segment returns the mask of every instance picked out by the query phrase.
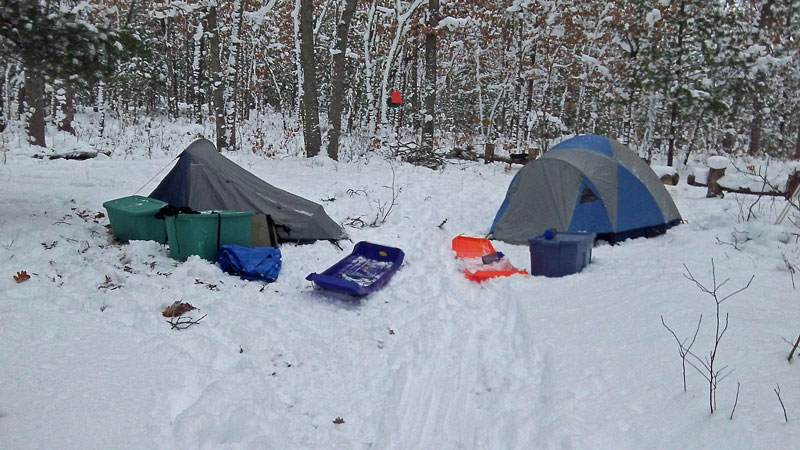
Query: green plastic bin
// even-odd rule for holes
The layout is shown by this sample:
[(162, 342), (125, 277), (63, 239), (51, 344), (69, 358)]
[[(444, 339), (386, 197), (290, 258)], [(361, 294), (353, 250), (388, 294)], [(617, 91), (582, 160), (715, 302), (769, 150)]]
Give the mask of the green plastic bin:
[(165, 202), (147, 197), (135, 195), (107, 201), (102, 205), (107, 211), (113, 234), (117, 240), (124, 242), (132, 240), (151, 240), (164, 244), (168, 238), (164, 220), (157, 219), (153, 216), (163, 207), (167, 205)]
[(174, 259), (182, 260), (187, 258), (191, 255), (197, 255), (206, 260), (215, 261), (219, 246), (230, 244), (249, 246), (252, 222), (253, 212), (233, 211), (207, 211), (196, 214), (180, 214), (166, 217), (166, 225), (169, 247), (169, 256)]

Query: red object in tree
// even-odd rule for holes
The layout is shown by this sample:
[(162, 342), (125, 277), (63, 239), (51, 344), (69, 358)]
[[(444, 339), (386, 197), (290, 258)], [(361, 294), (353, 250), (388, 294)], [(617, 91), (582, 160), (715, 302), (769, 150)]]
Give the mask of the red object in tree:
[(396, 106), (400, 106), (403, 102), (402, 97), (402, 93), (398, 90), (393, 90), (391, 93), (390, 104)]

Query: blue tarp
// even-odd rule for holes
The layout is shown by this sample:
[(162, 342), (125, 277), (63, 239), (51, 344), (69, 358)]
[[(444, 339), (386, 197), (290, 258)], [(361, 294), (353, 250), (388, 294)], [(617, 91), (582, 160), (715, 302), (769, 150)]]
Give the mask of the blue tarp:
[(247, 247), (236, 245), (224, 245), (219, 248), (217, 256), (217, 262), (224, 272), (235, 275), (247, 280), (254, 280), (272, 282), (276, 280), (281, 268), (281, 254), (279, 249), (271, 247)]

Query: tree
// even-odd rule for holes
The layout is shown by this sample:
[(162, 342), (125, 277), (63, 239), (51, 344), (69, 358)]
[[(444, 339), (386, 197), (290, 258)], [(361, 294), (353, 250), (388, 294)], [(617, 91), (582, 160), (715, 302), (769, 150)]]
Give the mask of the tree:
[(341, 120), (343, 105), (345, 78), (345, 65), (348, 47), (348, 36), (353, 16), (356, 8), (357, 0), (345, 0), (345, 6), (341, 17), (337, 23), (336, 40), (333, 52), (333, 67), (331, 97), (328, 115), (330, 125), (327, 137), (328, 139), (327, 153), (330, 158), (338, 161), (339, 141), (341, 133)]
[(300, 15), (299, 19), (300, 33), (300, 65), (302, 73), (302, 99), (301, 112), (303, 120), (303, 132), (306, 157), (312, 157), (318, 155), (321, 147), (321, 133), (319, 125), (319, 112), (317, 91), (313, 28), (314, 29), (313, 0), (300, 0)]
[(239, 97), (239, 93), (240, 73), (242, 69), (241, 62), (242, 43), (241, 39), (243, 26), (244, 4), (245, 0), (234, 0), (233, 5), (233, 19), (228, 60), (228, 74), (225, 92), (226, 105), (225, 109), (225, 113), (227, 120), (227, 128), (229, 140), (229, 144), (232, 150), (235, 150), (237, 146), (236, 125), (237, 121), (237, 104)]
[(87, 22), (73, 12), (57, 8), (49, 2), (44, 5), (35, 0), (6, 0), (0, 8), (0, 52), (21, 62), (25, 69), (25, 101), (28, 106), (28, 123), (27, 130), (31, 144), (45, 147), (45, 107), (44, 90), (46, 77), (69, 80), (78, 85), (87, 88), (114, 74), (117, 64), (126, 54), (126, 44), (135, 37), (123, 32), (117, 32)]
[(423, 91), (425, 111), (423, 118), (422, 130), (421, 149), (423, 153), (432, 153), (435, 128), (435, 109), (437, 89), (437, 43), (436, 28), (439, 22), (439, 0), (429, 0), (428, 5), (428, 15), (427, 20), (428, 30), (426, 34), (425, 45), (425, 79)]
[[(748, 151), (749, 155), (755, 155), (759, 153), (761, 148), (761, 138), (763, 122), (763, 102), (760, 96), (762, 95), (761, 88), (766, 82), (766, 74), (761, 67), (756, 67), (755, 90), (753, 97), (752, 111), (752, 120), (750, 128), (750, 141)], [(758, 24), (755, 32), (756, 36), (755, 42), (763, 46), (765, 42), (764, 36), (773, 19), (773, 7), (776, 0), (764, 0), (760, 7)]]
[(207, 31), (210, 35), (210, 60), (213, 84), (213, 106), (215, 121), (217, 149), (221, 152), (228, 147), (229, 143), (225, 104), (224, 99), (225, 86), (221, 63), (220, 35), (218, 23), (218, 9), (216, 0), (212, 0), (209, 4), (206, 19), (206, 27)]

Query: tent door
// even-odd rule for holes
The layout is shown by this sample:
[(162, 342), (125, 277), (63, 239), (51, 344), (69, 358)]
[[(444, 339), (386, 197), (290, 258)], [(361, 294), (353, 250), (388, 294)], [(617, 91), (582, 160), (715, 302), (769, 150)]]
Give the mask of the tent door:
[(273, 247), (278, 248), (279, 245), (276, 227), (274, 222), (271, 216), (264, 214), (254, 214), (252, 221), (251, 236), (250, 247)]

